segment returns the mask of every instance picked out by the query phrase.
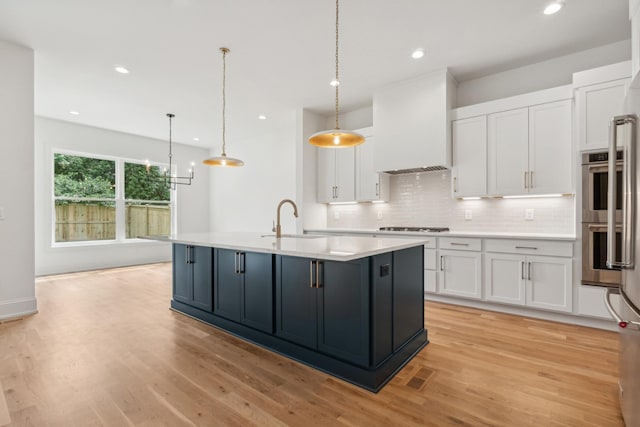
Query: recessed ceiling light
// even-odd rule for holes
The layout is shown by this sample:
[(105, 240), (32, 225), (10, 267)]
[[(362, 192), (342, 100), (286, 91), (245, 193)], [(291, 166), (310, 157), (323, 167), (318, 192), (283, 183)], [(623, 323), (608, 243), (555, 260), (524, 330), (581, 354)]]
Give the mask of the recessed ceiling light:
[(194, 141), (198, 141), (201, 140), (197, 137), (194, 137), (193, 140)]
[(423, 57), (424, 55), (424, 50), (421, 48), (417, 48), (419, 49), (414, 50), (411, 55), (413, 59), (419, 59)]
[(114, 69), (117, 72), (123, 74), (129, 74), (129, 70), (126, 68), (122, 66), (115, 66)]
[(77, 111), (69, 111), (69, 114), (74, 115), (78, 115), (81, 114)]
[(329, 84), (334, 87), (339, 86), (340, 82), (338, 80), (334, 79), (332, 80), (331, 80)]
[(264, 115), (258, 115), (258, 119), (261, 120), (265, 120), (268, 118)]
[(556, 13), (563, 7), (564, 3), (564, 1), (558, 0), (548, 4), (544, 10), (544, 14), (547, 15), (551, 15)]

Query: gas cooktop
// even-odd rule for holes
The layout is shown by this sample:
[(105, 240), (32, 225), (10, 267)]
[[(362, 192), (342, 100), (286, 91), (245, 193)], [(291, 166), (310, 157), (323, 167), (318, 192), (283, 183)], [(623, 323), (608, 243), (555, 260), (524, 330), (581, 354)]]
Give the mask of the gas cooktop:
[(444, 232), (449, 231), (449, 227), (398, 227), (394, 226), (392, 227), (380, 227), (379, 231), (396, 231), (417, 232)]

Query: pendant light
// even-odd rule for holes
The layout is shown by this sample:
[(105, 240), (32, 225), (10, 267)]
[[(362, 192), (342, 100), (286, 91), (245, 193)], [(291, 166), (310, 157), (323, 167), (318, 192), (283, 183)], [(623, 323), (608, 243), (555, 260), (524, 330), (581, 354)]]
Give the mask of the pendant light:
[(226, 145), (226, 56), (230, 51), (227, 47), (222, 47), (218, 50), (222, 53), (223, 61), (222, 96), (222, 151), (221, 156), (214, 157), (204, 160), (203, 163), (210, 166), (233, 167), (243, 166), (245, 164), (242, 160), (230, 157), (227, 156), (225, 151)]
[[(191, 167), (188, 171), (188, 176), (180, 176), (173, 174), (172, 153), (172, 119), (176, 116), (170, 112), (165, 115), (169, 118), (169, 168), (164, 170), (161, 176), (154, 176), (151, 178), (158, 180), (163, 181), (166, 187), (173, 190), (177, 189), (177, 185), (191, 185), (192, 181), (194, 178), (194, 163), (191, 163)], [(146, 169), (147, 175), (151, 176), (151, 164), (147, 159), (146, 163)]]
[(350, 147), (359, 145), (365, 142), (365, 138), (361, 135), (355, 132), (340, 129), (339, 124), (339, 87), (340, 83), (339, 76), (339, 0), (336, 0), (336, 6), (335, 35), (336, 39), (335, 48), (335, 79), (330, 84), (335, 87), (335, 128), (331, 130), (327, 130), (316, 133), (309, 138), (309, 143), (318, 147), (331, 148)]

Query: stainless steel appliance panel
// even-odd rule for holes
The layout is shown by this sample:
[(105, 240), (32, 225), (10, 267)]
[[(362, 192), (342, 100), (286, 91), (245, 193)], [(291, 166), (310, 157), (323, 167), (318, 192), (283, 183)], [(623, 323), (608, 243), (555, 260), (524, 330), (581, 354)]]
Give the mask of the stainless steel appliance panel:
[[(582, 222), (607, 223), (608, 197), (608, 182), (609, 176), (608, 172), (609, 164), (608, 160), (609, 152), (592, 152), (582, 154)], [(616, 198), (617, 202), (616, 209), (616, 219), (618, 223), (622, 220), (622, 168), (623, 164), (622, 155), (622, 151), (618, 151), (616, 158), (616, 172), (618, 195)]]
[[(607, 267), (606, 263), (607, 251), (607, 223), (582, 223), (582, 284), (588, 285), (605, 286), (620, 286), (622, 276), (620, 268), (611, 269)], [(616, 228), (616, 243), (618, 246), (617, 254), (621, 253), (621, 225)], [(620, 262), (620, 256), (618, 255), (616, 260)]]
[[(627, 427), (640, 426), (640, 327), (629, 322), (628, 327), (620, 328), (620, 399), (624, 419)], [(640, 319), (627, 304), (622, 303), (621, 312), (621, 318), (640, 323)]]

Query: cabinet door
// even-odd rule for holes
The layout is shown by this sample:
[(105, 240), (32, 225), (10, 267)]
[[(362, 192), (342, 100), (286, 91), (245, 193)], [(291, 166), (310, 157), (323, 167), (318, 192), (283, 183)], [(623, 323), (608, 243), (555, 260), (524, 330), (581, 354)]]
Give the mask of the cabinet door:
[(478, 299), (482, 298), (481, 253), (468, 251), (440, 250), (439, 292), (442, 294)]
[(212, 309), (213, 277), (213, 260), (212, 253), (213, 249), (209, 247), (193, 246), (191, 250), (192, 254), (191, 264), (193, 271), (193, 293), (191, 305), (211, 313)]
[(241, 279), (238, 252), (234, 250), (224, 249), (215, 249), (215, 269), (216, 278), (214, 286), (215, 293), (214, 298), (214, 314), (236, 321), (240, 322), (241, 294)]
[(524, 108), (488, 115), (488, 192), (492, 195), (505, 195), (522, 194), (527, 192), (528, 183), (525, 174), (528, 170), (528, 140), (529, 136), (528, 125), (528, 108)]
[(477, 196), (483, 196), (487, 194), (487, 122), (486, 115), (467, 119), (454, 121), (452, 125), (453, 156), (452, 179), (453, 193), (454, 197)]
[(529, 108), (529, 193), (541, 194), (562, 193), (573, 193), (572, 178), (573, 174), (572, 141), (571, 133), (572, 121), (572, 100), (564, 100), (557, 102), (538, 105)]
[(366, 138), (365, 143), (355, 147), (356, 171), (356, 201), (365, 201), (388, 200), (388, 191), (389, 175), (382, 173), (378, 174), (375, 170), (373, 165), (376, 140), (370, 133), (362, 133)]
[(578, 138), (580, 149), (583, 150), (606, 149), (608, 146), (608, 127), (610, 119), (615, 116), (623, 113), (623, 103), (625, 95), (630, 79), (621, 79), (603, 83), (586, 86), (577, 89), (576, 94), (576, 99), (578, 130)]
[(526, 302), (527, 306), (558, 311), (572, 312), (572, 259), (568, 258), (563, 258), (539, 256), (528, 256), (526, 260), (527, 262), (527, 274), (528, 280), (526, 294)]
[(326, 203), (335, 201), (336, 165), (336, 151), (339, 149), (317, 148), (317, 201), (320, 203)]
[(241, 323), (269, 333), (273, 333), (273, 256), (269, 254), (246, 252), (241, 253), (241, 269), (243, 273)]
[(369, 366), (369, 348), (370, 342), (369, 319), (369, 258), (349, 262), (327, 261), (319, 261), (320, 267), (318, 297), (318, 350), (328, 354), (362, 366)]
[(525, 291), (526, 263), (524, 258), (518, 255), (491, 253), (486, 253), (485, 258), (485, 298), (490, 301), (520, 305), (525, 305)]
[(315, 349), (317, 345), (317, 323), (316, 302), (317, 290), (311, 286), (315, 271), (313, 267), (313, 260), (305, 258), (288, 256), (276, 256), (276, 335), (296, 343)]
[(187, 245), (179, 244), (173, 244), (173, 299), (186, 304), (191, 304), (192, 298), (192, 270), (191, 265), (188, 261), (189, 257)]
[(339, 202), (355, 201), (355, 147), (344, 147), (346, 148), (328, 149), (329, 150), (335, 151), (335, 172), (336, 176), (335, 187), (336, 185), (334, 201)]

